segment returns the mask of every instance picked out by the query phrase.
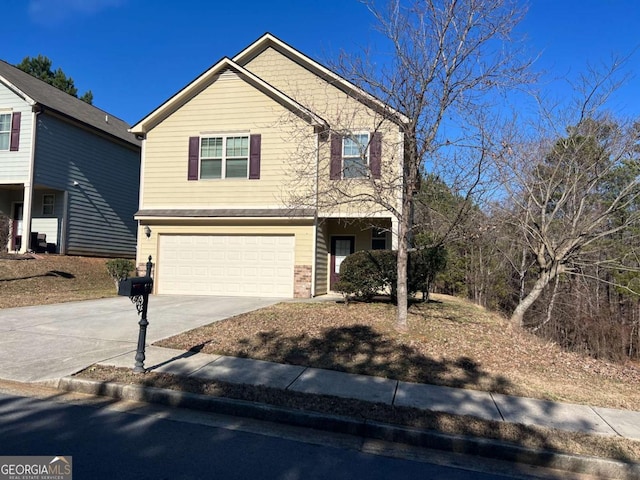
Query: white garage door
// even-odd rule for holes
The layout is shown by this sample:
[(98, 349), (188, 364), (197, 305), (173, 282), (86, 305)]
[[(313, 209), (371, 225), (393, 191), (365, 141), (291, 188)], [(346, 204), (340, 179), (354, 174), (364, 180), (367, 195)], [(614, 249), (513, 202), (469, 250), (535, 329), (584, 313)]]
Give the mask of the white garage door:
[(158, 293), (163, 294), (250, 296), (293, 297), (294, 261), (295, 236), (175, 235), (161, 235), (159, 241), (158, 270)]

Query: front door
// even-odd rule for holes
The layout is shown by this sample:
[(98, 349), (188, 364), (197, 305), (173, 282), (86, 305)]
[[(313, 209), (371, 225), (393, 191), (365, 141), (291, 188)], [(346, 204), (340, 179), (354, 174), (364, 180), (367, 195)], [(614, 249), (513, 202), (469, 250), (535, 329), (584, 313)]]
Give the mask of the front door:
[(330, 289), (333, 290), (334, 285), (339, 281), (340, 266), (343, 260), (350, 254), (354, 253), (355, 241), (354, 237), (340, 236), (336, 236), (331, 239)]
[(23, 214), (23, 203), (21, 202), (19, 203), (15, 203), (14, 206), (12, 218), (11, 243), (11, 250), (17, 251), (20, 249), (22, 241)]

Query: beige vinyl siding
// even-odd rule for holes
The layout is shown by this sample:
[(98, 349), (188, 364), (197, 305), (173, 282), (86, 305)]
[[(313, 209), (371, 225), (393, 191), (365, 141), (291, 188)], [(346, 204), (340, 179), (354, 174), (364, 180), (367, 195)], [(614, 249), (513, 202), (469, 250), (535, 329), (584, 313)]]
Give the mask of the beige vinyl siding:
[[(246, 68), (328, 121), (333, 131), (372, 132), (375, 128), (383, 135), (382, 149), (381, 176), (387, 183), (395, 180), (396, 188), (400, 189), (399, 166), (402, 150), (401, 139), (398, 126), (390, 122), (380, 122), (380, 116), (372, 109), (353, 98), (270, 46), (248, 63)], [(330, 138), (326, 134), (319, 144), (319, 168), (320, 216), (369, 216), (388, 215), (387, 211), (371, 201), (356, 202), (352, 201), (344, 202), (345, 198), (335, 198), (335, 201), (322, 202), (322, 192), (327, 192), (331, 195), (335, 195), (337, 180), (329, 180), (330, 164)], [(350, 181), (347, 188), (352, 200), (360, 193), (372, 191), (368, 181)], [(395, 204), (398, 200), (389, 187), (386, 191), (386, 203)], [(322, 209), (322, 203), (333, 204), (328, 208)], [(345, 182), (338, 187), (345, 189)]]
[(238, 220), (218, 221), (166, 221), (149, 224), (152, 232), (150, 238), (145, 237), (143, 225), (138, 230), (138, 249), (137, 264), (146, 263), (148, 256), (152, 255), (155, 264), (158, 253), (158, 235), (173, 234), (191, 235), (195, 234), (212, 235), (295, 235), (295, 252), (294, 265), (312, 265), (312, 245), (314, 230), (312, 220), (291, 222), (274, 220), (270, 222), (245, 219)]
[[(234, 74), (227, 72), (152, 130), (147, 137), (144, 167), (144, 179), (141, 209), (164, 208), (274, 208), (286, 206), (283, 201), (283, 187), (290, 182), (288, 165), (295, 160), (296, 142), (292, 140), (294, 133), (306, 128), (310, 134), (306, 138), (311, 148), (315, 143), (312, 127), (302, 120), (288, 116), (288, 110)], [(224, 179), (187, 181), (188, 137), (230, 133), (247, 134), (261, 134), (261, 171), (259, 180), (237, 179)]]
[(325, 119), (333, 127), (339, 125), (343, 128), (361, 129), (374, 124), (377, 115), (374, 111), (357, 100), (349, 96), (331, 84), (273, 48), (269, 47), (245, 65), (247, 69)]
[(315, 295), (320, 295), (328, 293), (328, 270), (329, 266), (328, 261), (329, 248), (326, 223), (320, 223), (317, 228), (316, 252), (315, 253), (316, 257), (315, 288)]

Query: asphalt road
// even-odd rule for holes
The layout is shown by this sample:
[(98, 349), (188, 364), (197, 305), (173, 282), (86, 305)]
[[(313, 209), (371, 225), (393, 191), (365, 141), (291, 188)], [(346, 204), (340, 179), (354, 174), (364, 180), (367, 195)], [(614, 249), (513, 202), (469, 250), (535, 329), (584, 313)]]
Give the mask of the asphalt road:
[[(469, 479), (481, 480), (521, 478), (562, 478), (517, 474), (519, 466), (480, 465), (481, 460), (470, 457), (444, 461), (437, 455), (425, 458), (419, 453), (348, 437), (281, 427), (274, 425), (175, 409), (163, 409), (137, 404), (117, 404), (103, 400), (90, 402), (69, 401), (58, 398), (36, 398), (0, 393), (0, 455), (23, 455), (72, 456), (74, 479), (276, 479), (409, 479), (413, 478), (458, 480)], [(511, 469), (514, 474), (504, 473), (505, 469)]]

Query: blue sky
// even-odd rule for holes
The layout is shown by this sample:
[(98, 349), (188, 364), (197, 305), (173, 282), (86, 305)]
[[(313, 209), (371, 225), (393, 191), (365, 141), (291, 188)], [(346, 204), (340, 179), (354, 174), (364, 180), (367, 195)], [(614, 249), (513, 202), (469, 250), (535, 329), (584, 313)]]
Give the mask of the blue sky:
[[(93, 92), (95, 105), (130, 123), (135, 123), (196, 77), (223, 56), (231, 57), (267, 31), (323, 64), (341, 51), (355, 52), (375, 40), (371, 17), (365, 6), (355, 0), (258, 0), (230, 1), (204, 0), (3, 0), (3, 40), (0, 44), (0, 58), (14, 64), (29, 56), (45, 55), (72, 77), (80, 94), (89, 89)], [(626, 115), (640, 116), (640, 5), (637, 0), (531, 0), (529, 12), (517, 30), (528, 37), (527, 46), (532, 55), (541, 54), (535, 68), (547, 71), (545, 88), (553, 95), (566, 95), (564, 78), (574, 76), (585, 70), (587, 63), (598, 65), (609, 60), (612, 55), (628, 55), (637, 49), (625, 69), (632, 76), (614, 99), (614, 106)]]

